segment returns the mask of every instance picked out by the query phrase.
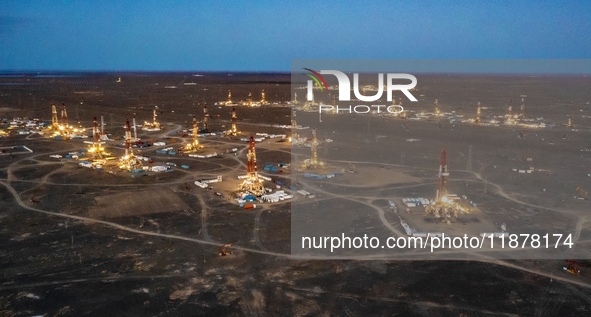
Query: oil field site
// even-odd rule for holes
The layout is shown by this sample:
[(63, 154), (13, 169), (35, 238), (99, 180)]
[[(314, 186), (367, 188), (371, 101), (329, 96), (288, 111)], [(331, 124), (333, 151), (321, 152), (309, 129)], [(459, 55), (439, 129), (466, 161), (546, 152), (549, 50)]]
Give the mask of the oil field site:
[[(310, 88), (292, 85), (291, 73), (3, 73), (0, 77), (0, 269), (0, 316), (105, 316), (114, 310), (125, 316), (378, 316), (587, 316), (591, 314), (591, 115), (590, 77), (581, 76), (417, 75), (418, 84), (411, 92), (419, 101), (410, 103), (401, 92), (381, 104), (404, 106), (397, 112), (351, 112), (350, 105), (336, 100), (333, 88), (311, 81)], [(317, 247), (327, 237), (360, 237), (365, 235), (380, 239), (376, 248)], [(433, 239), (466, 235), (496, 244), (475, 248), (442, 248), (432, 251)], [(384, 248), (387, 238), (425, 238), (426, 248)], [(508, 247), (512, 235), (536, 235), (543, 246), (545, 233), (551, 247), (540, 248), (520, 238), (518, 247)], [(378, 90), (371, 76), (362, 87), (365, 96)], [(553, 234), (562, 234), (560, 243)]]

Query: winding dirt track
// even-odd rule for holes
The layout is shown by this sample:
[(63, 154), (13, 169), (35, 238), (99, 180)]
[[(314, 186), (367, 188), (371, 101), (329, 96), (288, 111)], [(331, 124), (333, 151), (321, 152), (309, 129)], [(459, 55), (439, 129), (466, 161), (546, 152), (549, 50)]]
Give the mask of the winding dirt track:
[[(148, 231), (144, 231), (131, 228), (115, 223), (107, 221), (72, 215), (64, 214), (43, 210), (29, 206), (23, 202), (14, 188), (5, 181), (0, 181), (0, 184), (7, 188), (21, 207), (25, 209), (49, 215), (65, 218), (73, 219), (89, 223), (101, 224), (112, 228), (137, 234), (178, 240), (191, 242), (214, 246), (221, 246), (224, 244), (219, 242), (174, 235), (160, 233)], [(539, 275), (548, 277), (553, 279), (587, 288), (591, 288), (591, 284), (554, 275), (541, 271), (523, 267), (507, 262), (499, 260), (484, 259), (480, 262), (492, 263)], [(233, 246), (234, 249), (253, 253), (290, 259), (307, 260), (321, 260), (323, 259), (338, 260), (338, 257), (294, 257), (289, 254), (260, 250), (238, 246)], [(379, 260), (379, 257), (373, 258), (359, 257), (359, 260), (367, 259)], [(349, 256), (342, 259), (351, 259)]]

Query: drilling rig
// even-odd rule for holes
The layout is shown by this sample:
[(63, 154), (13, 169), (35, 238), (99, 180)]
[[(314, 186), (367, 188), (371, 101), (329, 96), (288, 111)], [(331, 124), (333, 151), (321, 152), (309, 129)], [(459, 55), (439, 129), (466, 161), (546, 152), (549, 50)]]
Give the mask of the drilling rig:
[(308, 81), (308, 92), (307, 96), (305, 100), (306, 100), (304, 104), (301, 109), (303, 111), (313, 111), (312, 106), (315, 106), (316, 104), (314, 100), (314, 88), (313, 90), (314, 84), (310, 81)]
[(239, 132), (236, 125), (237, 117), (236, 112), (234, 107), (233, 106), (231, 113), (231, 126), (230, 135), (234, 136), (238, 135)]
[(519, 118), (520, 120), (524, 120), (525, 118), (525, 104), (524, 97), (522, 97), (522, 101), (520, 111)]
[(260, 104), (263, 105), (267, 104), (267, 102), (265, 98), (265, 94), (264, 89), (262, 89), (261, 94), (261, 99)]
[(296, 139), (298, 139), (297, 126), (296, 115), (296, 111), (294, 108), (291, 123), (291, 127), (292, 131), (290, 139), (292, 143), (296, 142)]
[(66, 108), (65, 104), (62, 104), (61, 117), (61, 125), (59, 126), (59, 130), (60, 134), (65, 138), (63, 139), (67, 139), (71, 136), (72, 132), (72, 128), (68, 125), (68, 120)]
[(107, 154), (103, 146), (104, 142), (101, 142), (101, 134), (100, 130), (98, 126), (97, 119), (98, 118), (94, 117), (93, 124), (93, 140), (89, 146), (88, 151), (89, 159), (96, 161), (104, 159)]
[[(209, 132), (208, 127), (209, 114), (208, 113), (207, 107), (208, 106), (204, 105), (203, 110), (204, 116), (203, 123), (203, 127), (202, 131), (205, 133), (207, 133)], [(230, 95), (230, 92), (229, 93)]]
[(192, 138), (192, 142), (186, 145), (184, 149), (184, 152), (194, 152), (198, 150), (201, 146), (199, 145), (198, 138), (198, 129), (197, 120), (195, 116), (193, 116), (193, 123)]
[(65, 104), (62, 104), (61, 119), (62, 126), (67, 126), (68, 122), (67, 113)]
[(252, 93), (250, 90), (248, 93), (248, 96), (246, 104), (248, 106), (252, 106)]
[(516, 117), (518, 117), (517, 115), (513, 114), (512, 103), (512, 98), (509, 102), (509, 104), (507, 109), (507, 113), (505, 119), (504, 124), (509, 125), (513, 125), (517, 124)]
[(477, 111), (477, 113), (475, 121), (476, 124), (480, 124), (481, 122), (481, 107), (480, 102), (478, 102)]
[(439, 116), (440, 115), (440, 111), (438, 105), (438, 99), (436, 98), (434, 102), (434, 114), (435, 116)]
[(158, 131), (161, 129), (161, 125), (160, 124), (157, 120), (157, 109), (158, 108), (154, 107), (153, 112), (153, 121), (151, 122), (145, 121), (143, 126), (144, 130), (151, 131)]
[(465, 209), (448, 197), (447, 184), (447, 179), (449, 175), (447, 168), (447, 160), (445, 148), (441, 154), (437, 189), (435, 202), (425, 208), (426, 213), (425, 216), (432, 213), (437, 218), (445, 218), (443, 219), (451, 218), (452, 215), (457, 218), (459, 212), (466, 212)]
[(59, 126), (57, 114), (57, 109), (55, 105), (56, 104), (52, 104), (52, 124), (51, 129), (57, 131), (59, 130)]
[(137, 169), (142, 169), (142, 162), (138, 158), (134, 156), (132, 146), (132, 139), (130, 125), (129, 120), (126, 121), (125, 144), (125, 155), (120, 158), (119, 168), (124, 169), (130, 171)]
[(249, 143), (249, 147), (247, 157), (247, 175), (240, 187), (240, 190), (246, 191), (256, 196), (262, 196), (265, 191), (261, 180), (258, 175), (257, 169), (256, 158), (255, 146), (254, 137), (251, 135)]
[(317, 154), (317, 147), (319, 143), (316, 136), (316, 129), (314, 128), (312, 132), (312, 139), (310, 143), (311, 147), (311, 158), (307, 159), (303, 162), (302, 167), (308, 169), (315, 169), (324, 166), (324, 162), (318, 161)]
[(232, 103), (231, 95), (231, 91), (229, 89), (228, 92), (228, 96), (227, 98), (226, 105), (231, 105)]

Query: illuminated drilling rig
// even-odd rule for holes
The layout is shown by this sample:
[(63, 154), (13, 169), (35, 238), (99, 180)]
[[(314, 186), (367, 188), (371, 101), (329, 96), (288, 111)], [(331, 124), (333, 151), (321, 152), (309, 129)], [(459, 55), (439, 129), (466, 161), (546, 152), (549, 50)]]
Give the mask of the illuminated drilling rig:
[(308, 91), (305, 103), (304, 104), (301, 109), (303, 111), (313, 111), (312, 105), (313, 106), (317, 105), (316, 104), (314, 100), (314, 89), (312, 88), (314, 84), (309, 81)]
[(478, 102), (477, 111), (475, 122), (476, 124), (480, 124), (481, 122), (481, 118), (480, 120), (481, 114), (481, 107), (480, 102)]
[(199, 145), (198, 138), (198, 127), (197, 120), (195, 116), (193, 116), (192, 142), (186, 145), (183, 150), (185, 152), (194, 152), (203, 147)]
[(438, 105), (438, 99), (436, 98), (434, 102), (434, 114), (435, 116), (439, 116), (440, 115), (440, 111)]
[(248, 93), (247, 101), (242, 103), (245, 106), (253, 106), (252, 97), (252, 93), (250, 90)]
[(266, 104), (267, 103), (265, 99), (265, 93), (263, 88), (261, 91), (261, 99), (260, 103), (262, 104)]
[(303, 143), (307, 140), (306, 139), (300, 136), (297, 132), (298, 127), (296, 117), (296, 111), (294, 108), (291, 123), (291, 136), (289, 137), (289, 141), (294, 145), (298, 145)]
[(261, 196), (264, 194), (265, 190), (262, 182), (258, 175), (257, 169), (256, 158), (255, 146), (254, 137), (251, 135), (249, 143), (249, 147), (247, 157), (247, 174), (245, 179), (240, 186), (240, 190), (249, 192), (256, 196)]
[(230, 135), (235, 136), (239, 134), (239, 132), (236, 125), (237, 117), (236, 112), (234, 107), (232, 108), (231, 117), (231, 126)]
[(61, 117), (60, 134), (65, 138), (69, 138), (72, 132), (71, 129), (73, 127), (68, 126), (68, 121), (66, 108), (65, 104), (62, 104)]
[(68, 125), (68, 120), (66, 108), (65, 104), (62, 104), (61, 117), (61, 123), (59, 127), (59, 132), (65, 139), (69, 138), (73, 131), (72, 132), (72, 127)]
[(98, 126), (97, 119), (98, 118), (94, 117), (93, 124), (93, 140), (89, 146), (87, 152), (90, 159), (95, 161), (104, 159), (108, 154), (103, 146), (104, 142), (101, 142), (101, 132)]
[(294, 101), (293, 99), (292, 104), (299, 104), (299, 101), (297, 99), (297, 91), (294, 95)]
[(161, 125), (160, 124), (157, 120), (157, 107), (154, 107), (153, 112), (153, 120), (154, 121), (150, 122), (145, 121), (143, 126), (144, 130), (151, 131), (158, 131), (161, 129)]
[(522, 101), (521, 105), (520, 112), (518, 119), (520, 120), (524, 120), (525, 118), (525, 104), (524, 97), (522, 97)]
[(84, 132), (84, 128), (74, 128), (73, 126), (69, 126), (68, 123), (67, 113), (65, 104), (62, 104), (61, 115), (61, 122), (58, 122), (57, 107), (52, 103), (52, 124), (48, 130), (53, 132), (52, 136), (61, 136), (65, 139), (68, 139), (76, 133), (80, 132)]
[(204, 112), (203, 127), (202, 131), (205, 133), (207, 133), (209, 132), (208, 127), (209, 114), (208, 113), (207, 106), (204, 106), (203, 111)]
[(52, 124), (51, 129), (57, 131), (59, 130), (59, 126), (57, 114), (57, 109), (55, 105), (56, 104), (52, 104)]
[(132, 120), (133, 132), (132, 144), (137, 144), (139, 140), (139, 138), (137, 136), (137, 127), (135, 117), (135, 115)]
[(425, 216), (432, 213), (437, 218), (451, 218), (451, 216), (457, 217), (460, 212), (467, 212), (465, 209), (448, 196), (447, 185), (447, 179), (449, 175), (447, 168), (447, 163), (446, 152), (444, 149), (441, 154), (438, 180), (438, 184), (435, 202), (425, 208), (426, 213)]
[(68, 122), (67, 113), (65, 104), (62, 104), (61, 119), (62, 126), (67, 126)]
[(324, 162), (318, 161), (317, 155), (317, 151), (318, 141), (316, 135), (316, 129), (314, 128), (312, 132), (312, 139), (310, 143), (311, 147), (311, 158), (307, 159), (303, 162), (302, 167), (308, 169), (315, 169), (324, 166)]
[(516, 117), (513, 113), (512, 108), (512, 98), (509, 102), (508, 108), (507, 109), (507, 113), (505, 119), (504, 124), (509, 125), (513, 125), (517, 124)]
[(226, 105), (230, 105), (232, 104), (231, 93), (231, 92), (232, 91), (228, 90), (228, 95), (226, 103)]
[(130, 125), (129, 120), (126, 121), (125, 144), (125, 155), (120, 158), (119, 164), (119, 168), (131, 171), (135, 169), (142, 169), (142, 162), (138, 158), (134, 156), (132, 146), (132, 139)]
[(298, 139), (297, 127), (296, 114), (296, 110), (293, 110), (292, 120), (291, 121), (291, 125), (292, 133), (290, 139), (291, 142), (295, 142), (296, 139)]

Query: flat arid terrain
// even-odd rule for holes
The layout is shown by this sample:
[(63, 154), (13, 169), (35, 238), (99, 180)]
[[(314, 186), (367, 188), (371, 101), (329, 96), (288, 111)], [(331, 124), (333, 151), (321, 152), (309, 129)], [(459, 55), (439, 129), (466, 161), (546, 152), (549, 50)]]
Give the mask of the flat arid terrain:
[[(305, 107), (302, 90), (295, 105), (289, 73), (37, 73), (0, 75), (0, 115), (5, 133), (0, 139), (0, 316), (107, 316), (116, 310), (118, 316), (590, 316), (591, 312), (591, 204), (587, 197), (591, 186), (591, 79), (587, 77), (417, 75), (416, 103), (405, 102), (406, 117), (374, 114), (322, 113)], [(557, 251), (525, 248), (433, 253), (419, 250), (397, 255), (391, 250), (299, 250), (302, 235), (371, 235), (379, 237), (407, 237), (401, 219), (418, 233), (444, 232), (455, 235), (502, 231), (502, 223), (508, 233), (570, 234), (574, 246)], [(424, 206), (406, 207), (406, 198), (435, 199), (443, 149), (448, 169), (447, 189), (468, 212), (447, 223), (426, 213)], [(248, 138), (256, 138), (256, 162), (266, 188), (287, 193), (293, 197), (275, 202), (246, 203), (235, 200), (247, 170)], [(137, 122), (136, 136), (148, 146), (132, 148), (147, 169), (125, 171), (116, 165), (123, 155), (127, 120)], [(103, 117), (104, 145), (111, 157), (98, 166), (85, 165), (84, 153), (92, 141), (93, 119)], [(67, 108), (67, 124), (84, 131), (68, 138), (55, 137), (44, 127), (52, 124), (52, 103), (61, 125), (63, 105)], [(204, 126), (204, 105), (208, 112), (208, 134), (199, 132), (200, 149), (190, 154), (179, 150), (192, 140), (193, 117), (200, 128)], [(318, 159), (325, 164), (314, 170), (301, 166), (311, 157), (312, 129), (316, 129)], [(152, 120), (155, 113), (162, 128), (156, 132), (141, 127)], [(513, 116), (520, 115), (523, 97), (524, 117), (506, 125), (510, 101)], [(220, 133), (231, 129), (233, 107), (236, 114), (237, 135)], [(318, 92), (316, 101), (331, 104), (331, 96)], [(563, 268), (572, 264), (581, 273), (572, 275)], [(299, 134), (301, 142), (289, 142), (294, 131)], [(294, 109), (299, 128), (291, 130)], [(194, 181), (211, 181), (204, 189)], [(264, 90), (266, 102), (259, 104)], [(479, 122), (475, 122), (480, 102)]]

